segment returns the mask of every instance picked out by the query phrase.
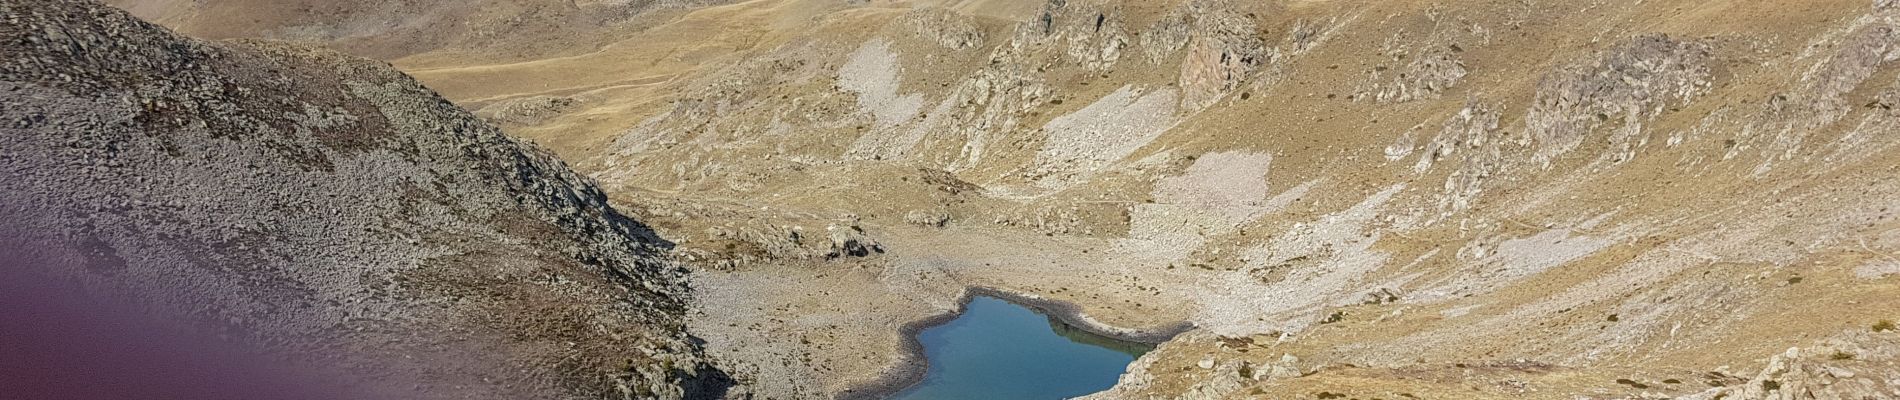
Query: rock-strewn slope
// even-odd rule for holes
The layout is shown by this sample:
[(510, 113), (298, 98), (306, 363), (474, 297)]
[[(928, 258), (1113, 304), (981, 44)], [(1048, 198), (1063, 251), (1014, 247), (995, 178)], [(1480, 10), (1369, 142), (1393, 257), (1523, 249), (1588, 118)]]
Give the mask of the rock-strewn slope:
[[(572, 157), (616, 198), (639, 199), (636, 212), (680, 242), (682, 252), (720, 267), (700, 275), (702, 312), (692, 319), (713, 352), (746, 362), (760, 392), (802, 397), (843, 392), (911, 362), (892, 327), (950, 309), (965, 286), (988, 287), (1074, 303), (1097, 329), (1131, 334), (1190, 323), (1196, 327), (1138, 361), (1110, 398), (1708, 398), (1896, 398), (1891, 322), (1900, 318), (1900, 112), (1900, 3), (1888, 0), (1747, 1), (1117, 0), (859, 2), (838, 0), (751, 1), (695, 10), (655, 31), (604, 39), (616, 45), (526, 63), (475, 61), (416, 73), (467, 104), (492, 104), (497, 120)], [(862, 238), (884, 249), (864, 257), (824, 257), (828, 245)]]
[[(1199, 327), (1144, 358), (1109, 397), (1610, 398), (1715, 395), (1750, 398), (1836, 393), (1848, 398), (1894, 396), (1892, 359), (1870, 350), (1839, 360), (1805, 350), (1771, 363), (1788, 348), (1827, 347), (1820, 338), (1847, 335), (1879, 344), (1893, 335), (1870, 327), (1893, 318), (1900, 184), (1896, 182), (1896, 5), (1886, 1), (1767, 2), (1075, 1), (995, 14), (978, 2), (857, 6), (766, 37), (744, 59), (670, 83), (686, 94), (646, 114), (589, 112), (586, 106), (546, 119), (546, 126), (579, 127), (596, 118), (624, 120), (606, 147), (568, 147), (614, 194), (646, 199), (644, 213), (693, 248), (740, 261), (734, 272), (712, 274), (707, 306), (761, 310), (704, 318), (713, 349), (763, 357), (792, 386), (843, 388), (880, 364), (859, 362), (881, 323), (847, 323), (833, 315), (928, 315), (965, 285), (996, 287), (1073, 302), (1104, 325), (1148, 329), (1186, 320)], [(881, 258), (813, 263), (770, 250), (810, 241), (804, 232), (837, 217), (857, 221), (888, 250)], [(750, 336), (733, 326), (798, 333), (798, 340)], [(907, 228), (914, 213), (935, 222)]]
[(548, 153), (508, 137), (385, 64), (324, 51), (267, 42), (213, 43), (182, 37), (87, 0), (0, 0), (0, 171), (0, 215), (9, 249), (28, 249), (37, 266), (16, 270), (91, 293), (134, 301), (159, 314), (182, 315), (238, 343), (267, 347), (288, 362), (340, 369), (395, 398), (677, 398), (719, 389), (722, 374), (707, 367), (683, 327), (684, 271), (660, 255), (670, 244), (608, 206), (601, 190)]

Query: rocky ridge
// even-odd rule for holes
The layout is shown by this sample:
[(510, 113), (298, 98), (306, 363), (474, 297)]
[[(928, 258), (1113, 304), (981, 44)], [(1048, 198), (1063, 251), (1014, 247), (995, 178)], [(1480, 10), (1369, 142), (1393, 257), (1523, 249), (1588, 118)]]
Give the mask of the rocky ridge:
[(671, 244), (609, 206), (601, 189), (544, 150), (511, 138), (385, 64), (323, 50), (271, 42), (206, 42), (183, 37), (90, 0), (0, 1), (0, 95), (0, 130), (9, 141), (0, 164), (0, 212), (6, 215), (9, 248), (31, 249), (39, 267), (22, 270), (100, 296), (123, 298), (218, 332), (235, 342), (268, 349), (287, 362), (346, 371), (350, 378), (394, 398), (650, 398), (715, 397), (725, 383), (684, 330), (685, 271), (663, 254)]

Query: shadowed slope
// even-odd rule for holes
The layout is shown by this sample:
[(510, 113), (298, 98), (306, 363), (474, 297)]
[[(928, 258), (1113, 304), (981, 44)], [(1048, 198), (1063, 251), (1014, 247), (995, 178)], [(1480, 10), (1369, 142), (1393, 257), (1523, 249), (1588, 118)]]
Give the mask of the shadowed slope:
[(384, 64), (324, 51), (268, 42), (210, 43), (184, 38), (91, 1), (0, 1), (0, 122), (8, 144), (0, 161), (0, 211), (7, 223), (7, 244), (32, 266), (10, 271), (57, 289), (135, 303), (147, 313), (174, 318), (179, 327), (265, 350), (287, 364), (334, 370), (369, 390), (401, 398), (681, 397), (722, 386), (682, 328), (685, 272), (659, 255), (671, 244), (609, 207), (601, 190), (543, 150), (515, 141)]

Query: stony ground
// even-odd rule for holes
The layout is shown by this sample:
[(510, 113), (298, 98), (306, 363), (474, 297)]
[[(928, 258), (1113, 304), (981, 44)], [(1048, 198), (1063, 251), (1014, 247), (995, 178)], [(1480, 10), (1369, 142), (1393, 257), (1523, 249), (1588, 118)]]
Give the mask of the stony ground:
[[(691, 329), (759, 398), (835, 395), (911, 370), (898, 327), (954, 309), (964, 287), (989, 287), (1071, 303), (1104, 331), (1194, 327), (1137, 362), (1107, 398), (1883, 398), (1900, 396), (1900, 370), (1892, 353), (1900, 277), (1899, 175), (1900, 5), (1888, 0), (1770, 1), (1469, 1), (896, 1), (762, 0), (647, 12), (606, 23), (579, 42), (549, 42), (542, 57), (495, 49), (445, 30), (443, 44), (407, 47), (386, 57), (455, 101), (574, 161), (632, 215), (655, 226), (699, 272)], [(213, 14), (182, 2), (153, 0), (176, 13)], [(350, 33), (388, 44), (401, 34), (367, 30)], [(507, 20), (558, 21), (502, 8)], [(278, 26), (231, 34), (267, 37)], [(354, 42), (314, 39), (350, 50)]]
[[(543, 149), (515, 140), (384, 64), (324, 50), (269, 42), (215, 43), (185, 38), (104, 5), (85, 0), (1, 1), (0, 8), (0, 135), (7, 139), (0, 161), (0, 211), (6, 259), (33, 261), (7, 267), (7, 278), (49, 282), (56, 289), (123, 301), (235, 347), (264, 349), (275, 363), (337, 373), (361, 398), (714, 398), (726, 384), (683, 328), (688, 296), (683, 269), (662, 253), (672, 244), (610, 207), (600, 188)], [(148, 370), (185, 367), (147, 364)]]

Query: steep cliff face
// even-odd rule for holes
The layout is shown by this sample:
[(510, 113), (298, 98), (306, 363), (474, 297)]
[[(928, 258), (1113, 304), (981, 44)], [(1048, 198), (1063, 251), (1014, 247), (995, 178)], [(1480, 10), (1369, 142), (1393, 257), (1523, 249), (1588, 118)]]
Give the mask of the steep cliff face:
[(89, 0), (0, 1), (0, 131), (7, 142), (0, 163), (0, 214), (4, 214), (8, 249), (35, 262), (10, 270), (76, 291), (133, 302), (241, 344), (262, 347), (288, 363), (346, 371), (349, 378), (395, 398), (678, 398), (717, 388), (721, 375), (707, 366), (683, 329), (684, 271), (662, 255), (671, 244), (609, 206), (596, 185), (544, 151), (510, 138), (384, 64), (325, 51), (268, 42), (211, 43), (185, 38)]
[[(448, 62), (415, 71), (455, 101), (482, 106), (522, 136), (549, 144), (680, 244), (675, 252), (706, 263), (692, 327), (707, 336), (709, 350), (739, 362), (759, 393), (795, 397), (845, 393), (913, 362), (890, 327), (950, 309), (965, 287), (981, 286), (1075, 304), (1097, 330), (1134, 335), (1194, 326), (1136, 363), (1108, 398), (1799, 398), (1897, 397), (1891, 346), (1900, 290), (1900, 115), (1893, 106), (1900, 98), (1900, 3), (1886, 0), (1787, 2), (1630, 0), (1576, 1), (946, 1), (880, 2), (795, 0), (748, 2), (693, 10), (647, 31), (604, 36), (611, 45), (528, 62)], [(876, 243), (863, 257), (825, 257), (850, 243)]]

